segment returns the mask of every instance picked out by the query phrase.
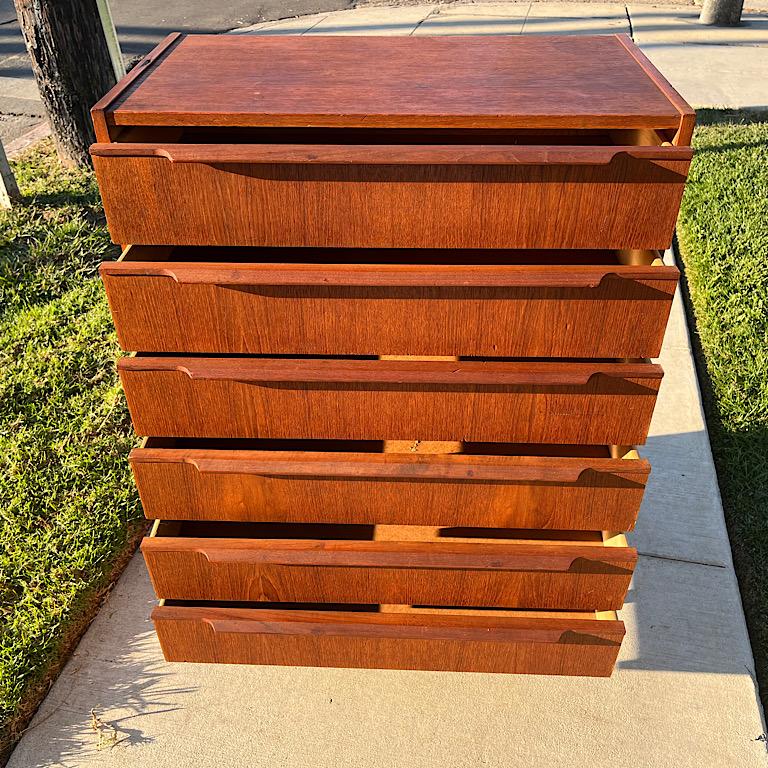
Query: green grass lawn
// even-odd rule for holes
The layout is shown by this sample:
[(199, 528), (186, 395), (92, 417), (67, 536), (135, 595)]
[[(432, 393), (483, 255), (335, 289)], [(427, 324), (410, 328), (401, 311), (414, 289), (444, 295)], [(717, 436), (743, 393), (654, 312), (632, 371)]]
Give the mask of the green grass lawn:
[(759, 115), (750, 122), (738, 122), (738, 116), (716, 113), (702, 114), (694, 138), (696, 152), (679, 219), (678, 234), (690, 301), (696, 321), (699, 360), (708, 424), (739, 582), (750, 632), (764, 706), (768, 704), (768, 114)]
[(138, 536), (140, 511), (125, 458), (133, 439), (115, 368), (118, 350), (97, 270), (99, 261), (116, 253), (106, 231), (95, 181), (89, 172), (61, 169), (48, 143), (14, 163), (23, 201), (12, 212), (0, 212), (0, 755), (39, 700), (61, 659), (78, 637)]

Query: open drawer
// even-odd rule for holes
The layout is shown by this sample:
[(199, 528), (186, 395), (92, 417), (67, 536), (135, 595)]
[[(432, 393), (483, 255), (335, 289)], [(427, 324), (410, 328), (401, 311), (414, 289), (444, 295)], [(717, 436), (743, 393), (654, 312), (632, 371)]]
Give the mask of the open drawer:
[(345, 603), (394, 603), (582, 610), (617, 609), (622, 606), (637, 557), (622, 534), (482, 528), (444, 528), (409, 526), (196, 522), (156, 521), (150, 536), (143, 540), (142, 549), (155, 591), (160, 599)]
[(130, 453), (130, 461), (146, 517), (153, 519), (267, 522), (460, 526), (623, 531), (633, 529), (651, 466), (634, 449), (617, 446), (556, 446), (503, 444), (346, 442), (316, 441), (229, 441), (149, 438)]
[(135, 429), (139, 435), (164, 437), (435, 440), (450, 441), (629, 445), (645, 442), (662, 375), (660, 366), (646, 362), (588, 361), (484, 361), (340, 359), (232, 357), (135, 356), (120, 359), (119, 370)]
[(532, 357), (658, 357), (679, 273), (675, 267), (664, 265), (657, 251), (482, 251), (315, 249), (280, 249), (129, 246), (117, 262), (104, 262), (101, 271), (121, 347), (129, 351), (258, 354), (440, 355), (482, 355)]
[(408, 606), (337, 606), (264, 604), (205, 605), (168, 600), (153, 610), (152, 616), (166, 661), (175, 661), (274, 665), (597, 676), (610, 676), (624, 636), (624, 626), (614, 612), (541, 612), (419, 608)]
[(98, 142), (91, 149), (111, 236), (121, 244), (445, 248), (618, 248), (663, 249), (669, 246), (689, 165), (693, 112), (627, 36), (413, 38), (292, 36), (275, 37), (171, 35), (92, 109)]
[(278, 129), (264, 128), (188, 127), (124, 130), (114, 142), (93, 144), (91, 152), (112, 239), (116, 242), (152, 245), (316, 246), (372, 248), (614, 248), (665, 249), (670, 245), (692, 154), (691, 148), (671, 145), (663, 133), (655, 130), (518, 130), (478, 131), (317, 128)]

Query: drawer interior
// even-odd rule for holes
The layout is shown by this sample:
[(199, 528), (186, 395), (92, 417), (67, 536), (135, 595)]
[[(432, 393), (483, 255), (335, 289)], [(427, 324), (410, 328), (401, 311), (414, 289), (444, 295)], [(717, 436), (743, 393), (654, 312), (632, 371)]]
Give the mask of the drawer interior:
[(659, 146), (672, 140), (675, 130), (633, 129), (486, 129), (387, 128), (293, 127), (159, 126), (135, 126), (125, 128), (115, 137), (115, 141), (121, 143), (226, 144), (267, 144), (388, 145), (499, 145), (582, 146)]
[(301, 541), (316, 540), (328, 541), (460, 543), (492, 543), (497, 544), (554, 545), (627, 547), (626, 538), (620, 533), (593, 531), (580, 531), (528, 530), (501, 528), (407, 526), (338, 524), (222, 522), (156, 520), (149, 538), (186, 538)]
[(419, 454), (457, 454), (483, 456), (519, 456), (612, 459), (638, 459), (639, 455), (633, 446), (503, 443), (411, 441), (311, 440), (175, 438), (148, 437), (143, 440), (140, 447), (150, 449), (180, 449), (199, 450), (287, 452), (389, 454), (396, 453)]
[(595, 621), (618, 621), (617, 611), (526, 610), (522, 609), (499, 609), (487, 607), (368, 604), (260, 602), (196, 601), (166, 599), (159, 601), (159, 605), (166, 607), (240, 609), (259, 611), (285, 610), (290, 611), (395, 614), (416, 619), (420, 616), (475, 616), (509, 618), (573, 619)]
[(260, 248), (225, 246), (217, 247), (195, 246), (143, 246), (131, 245), (122, 254), (118, 261), (125, 263), (150, 263), (154, 262), (185, 263), (258, 264), (313, 264), (324, 265), (343, 264), (366, 265), (478, 265), (507, 266), (616, 266), (663, 266), (661, 254), (654, 250), (567, 250), (459, 249), (452, 250), (434, 249), (282, 248)]
[(176, 358), (248, 361), (261, 360), (267, 363), (271, 361), (323, 361), (327, 360), (377, 362), (423, 363), (460, 362), (495, 363), (544, 364), (581, 364), (586, 363), (598, 366), (602, 364), (623, 365), (652, 364), (650, 358), (628, 358), (606, 357), (598, 358), (576, 357), (519, 357), (467, 355), (451, 356), (400, 355), (394, 356), (320, 354), (253, 354), (221, 353), (215, 352), (190, 354), (183, 352), (164, 353), (136, 352), (125, 356), (122, 360), (135, 359), (171, 359)]

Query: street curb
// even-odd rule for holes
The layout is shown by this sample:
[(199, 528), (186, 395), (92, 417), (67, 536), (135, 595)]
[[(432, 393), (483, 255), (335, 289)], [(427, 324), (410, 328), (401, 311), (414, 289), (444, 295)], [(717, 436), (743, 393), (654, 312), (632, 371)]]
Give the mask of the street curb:
[(22, 135), (8, 143), (5, 147), (7, 157), (10, 159), (16, 158), (31, 146), (35, 144), (39, 141), (51, 135), (51, 130), (47, 120), (39, 123)]

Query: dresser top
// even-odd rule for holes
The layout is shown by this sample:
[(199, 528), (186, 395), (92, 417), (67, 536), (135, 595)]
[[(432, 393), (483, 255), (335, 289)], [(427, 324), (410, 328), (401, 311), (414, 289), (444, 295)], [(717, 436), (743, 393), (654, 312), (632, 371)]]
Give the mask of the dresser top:
[(115, 126), (161, 125), (168, 126), (301, 126), (491, 128), (676, 128), (690, 109), (626, 35), (586, 36), (461, 36), (439, 37), (188, 35), (171, 34), (94, 107), (94, 119)]

